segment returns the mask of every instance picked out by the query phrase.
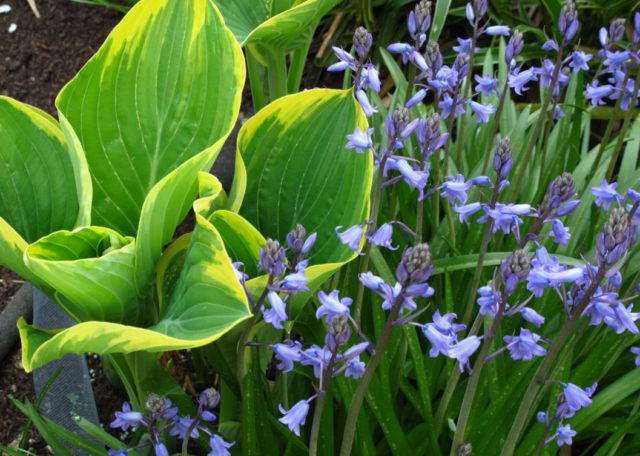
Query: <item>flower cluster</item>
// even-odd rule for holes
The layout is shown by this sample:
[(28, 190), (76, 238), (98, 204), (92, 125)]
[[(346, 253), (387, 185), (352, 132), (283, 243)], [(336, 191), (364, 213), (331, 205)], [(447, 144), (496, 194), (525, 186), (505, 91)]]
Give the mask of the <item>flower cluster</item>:
[(110, 423), (110, 428), (119, 428), (126, 432), (129, 428), (135, 429), (143, 426), (151, 438), (133, 448), (116, 450), (111, 448), (108, 452), (109, 456), (127, 456), (129, 452), (138, 450), (149, 446), (153, 447), (155, 456), (169, 456), (169, 452), (166, 446), (161, 440), (162, 435), (167, 432), (171, 435), (183, 440), (189, 438), (198, 439), (201, 432), (208, 436), (211, 451), (207, 456), (231, 456), (228, 450), (234, 443), (227, 442), (219, 435), (211, 431), (204, 423), (214, 423), (217, 418), (213, 411), (219, 403), (221, 395), (213, 388), (208, 388), (201, 393), (198, 399), (198, 407), (196, 415), (193, 419), (189, 415), (179, 416), (177, 407), (173, 407), (169, 399), (153, 393), (149, 394), (145, 403), (146, 414), (132, 410), (128, 402), (123, 402), (122, 410), (115, 413), (116, 419)]
[(555, 440), (558, 446), (568, 445), (572, 445), (572, 440), (576, 433), (569, 424), (565, 424), (564, 420), (568, 419), (574, 416), (577, 411), (590, 405), (593, 402), (591, 398), (595, 392), (597, 387), (597, 383), (584, 389), (572, 383), (561, 383), (563, 389), (562, 393), (558, 396), (554, 415), (550, 415), (546, 412), (541, 411), (537, 413), (536, 418), (539, 423), (543, 424), (547, 427), (547, 431), (557, 424), (554, 434), (545, 439), (545, 444)]

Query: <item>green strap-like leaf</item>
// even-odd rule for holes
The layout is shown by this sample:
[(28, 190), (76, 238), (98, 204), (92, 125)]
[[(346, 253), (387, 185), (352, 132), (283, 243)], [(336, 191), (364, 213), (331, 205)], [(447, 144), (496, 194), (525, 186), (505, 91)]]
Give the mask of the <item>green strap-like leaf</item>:
[[(145, 199), (159, 181), (187, 160), (210, 148), (214, 150), (201, 164), (200, 170), (210, 166), (222, 141), (229, 133), (238, 113), (245, 72), (241, 49), (231, 32), (226, 28), (219, 12), (210, 0), (141, 0), (112, 32), (98, 52), (60, 93), (56, 105), (76, 133), (85, 151), (94, 184), (93, 203), (93, 223), (115, 229), (126, 235), (135, 235)], [(167, 219), (155, 222), (163, 225), (162, 235), (171, 231), (170, 226), (188, 206), (166, 207)], [(186, 187), (183, 201), (187, 201), (195, 187)]]
[(240, 181), (246, 180), (246, 193), (240, 213), (265, 236), (283, 241), (287, 233), (299, 222), (309, 233), (317, 232), (317, 241), (311, 253), (311, 264), (345, 262), (353, 257), (353, 252), (339, 242), (335, 233), (336, 226), (348, 227), (361, 222), (367, 217), (373, 170), (371, 153), (361, 155), (345, 148), (347, 134), (353, 133), (356, 127), (364, 131), (367, 127), (366, 117), (350, 91), (316, 89), (281, 98), (261, 110), (242, 127), (238, 140), (238, 159), (245, 162), (247, 177), (239, 176)]
[(82, 154), (67, 148), (67, 142), (57, 122), (49, 115), (35, 108), (6, 97), (0, 97), (0, 165), (3, 171), (0, 181), (0, 264), (10, 268), (26, 279), (40, 284), (24, 265), (22, 256), (27, 244), (54, 231), (73, 228), (80, 217), (81, 212), (87, 213), (88, 206), (83, 205), (83, 211), (79, 210), (79, 196), (91, 192), (90, 183), (82, 180), (82, 176), (88, 176), (88, 171), (79, 158)]
[(197, 215), (196, 225), (182, 271), (171, 298), (161, 319), (155, 326), (145, 328), (101, 321), (89, 321), (61, 331), (47, 331), (28, 325), (23, 319), (19, 323), (25, 369), (29, 371), (69, 353), (95, 352), (100, 354), (117, 353), (128, 353), (138, 351), (162, 351), (191, 348), (205, 345), (212, 342), (251, 315), (244, 291), (237, 279), (219, 233), (204, 217)]
[(228, 26), (242, 45), (254, 43), (264, 45), (270, 45), (280, 50), (291, 50), (301, 45), (304, 39), (312, 33), (320, 20), (328, 11), (340, 2), (340, 0), (311, 0), (301, 1), (285, 0), (281, 1), (265, 0), (214, 0), (223, 15)]

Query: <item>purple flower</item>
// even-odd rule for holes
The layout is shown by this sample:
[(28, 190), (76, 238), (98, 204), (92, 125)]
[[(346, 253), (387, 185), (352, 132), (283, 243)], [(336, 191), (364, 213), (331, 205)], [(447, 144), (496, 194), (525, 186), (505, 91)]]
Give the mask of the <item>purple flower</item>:
[(306, 366), (313, 366), (313, 370), (315, 378), (320, 378), (322, 372), (324, 368), (329, 362), (332, 356), (332, 352), (326, 347), (320, 347), (314, 344), (309, 348), (301, 353), (301, 357), (300, 364)]
[(465, 370), (470, 371), (469, 359), (480, 346), (480, 338), (476, 336), (469, 336), (449, 348), (448, 356), (458, 361), (461, 373)]
[(119, 428), (123, 430), (123, 431), (127, 431), (129, 427), (135, 428), (139, 426), (144, 418), (142, 413), (138, 412), (132, 411), (129, 403), (125, 401), (122, 406), (122, 411), (116, 411), (115, 413), (116, 419), (110, 423), (110, 428)]
[(361, 89), (356, 91), (356, 98), (362, 108), (364, 112), (367, 117), (371, 117), (373, 114), (379, 112), (376, 108), (371, 105), (365, 91)]
[(489, 120), (489, 116), (495, 113), (496, 111), (492, 104), (484, 104), (473, 101), (469, 101), (468, 104), (473, 112), (476, 114), (477, 118), (476, 122), (479, 123), (481, 122), (486, 124)]
[(273, 347), (276, 359), (280, 362), (277, 367), (284, 373), (290, 372), (293, 368), (293, 363), (296, 362), (301, 361), (301, 343), (297, 341), (293, 341), (287, 340), (282, 343), (274, 344)]
[[(453, 98), (447, 93), (445, 93), (442, 100), (437, 104), (442, 111), (442, 117), (447, 118), (450, 116), (453, 110)], [(458, 98), (456, 102), (455, 109), (454, 118), (457, 118), (459, 115), (464, 114), (463, 101)]]
[(507, 345), (510, 355), (513, 360), (531, 360), (535, 356), (545, 356), (547, 352), (544, 348), (537, 344), (542, 337), (526, 329), (521, 328), (519, 336), (505, 336), (503, 339)]
[(552, 287), (557, 287), (565, 283), (572, 283), (583, 279), (584, 275), (584, 271), (581, 267), (576, 267), (569, 269), (564, 265), (560, 265), (557, 257), (551, 257), (544, 246), (538, 246), (535, 257), (531, 262), (532, 268), (527, 277), (527, 288), (537, 297), (541, 297), (545, 288)]
[(111, 449), (108, 449), (108, 456), (128, 456), (128, 450), (126, 449), (119, 450), (113, 449), (109, 448)]
[(361, 73), (360, 84), (360, 89), (365, 89), (368, 87), (375, 91), (375, 92), (379, 93), (381, 89), (381, 84), (378, 71), (373, 64), (365, 64), (362, 69)]
[(502, 25), (498, 25), (496, 26), (490, 26), (485, 29), (485, 33), (488, 35), (493, 36), (509, 36), (510, 34), (510, 30), (509, 26)]
[(613, 304), (618, 302), (618, 293), (612, 292), (604, 293), (600, 287), (598, 287), (585, 310), (583, 315), (590, 316), (591, 320), (589, 324), (592, 326), (598, 325), (604, 321), (606, 317), (611, 321), (615, 321), (615, 315), (611, 307)]
[(360, 360), (359, 356), (356, 356), (348, 361), (346, 370), (345, 371), (345, 377), (349, 378), (350, 377), (357, 379), (361, 377), (364, 373), (366, 369), (365, 363)]
[(290, 274), (286, 275), (280, 283), (280, 287), (284, 290), (295, 294), (299, 291), (308, 291), (306, 284), (310, 281), (304, 274), (304, 268), (299, 269), (297, 272)]
[(537, 74), (534, 68), (530, 68), (521, 72), (518, 68), (512, 72), (508, 73), (508, 86), (513, 89), (517, 95), (522, 95), (522, 92), (528, 91), (528, 87), (525, 86), (533, 81), (537, 81)]
[(271, 324), (275, 329), (283, 329), (282, 323), (288, 319), (286, 311), (286, 305), (280, 297), (278, 293), (271, 291), (267, 294), (267, 298), (270, 304), (270, 308), (266, 309), (263, 305), (261, 309), (263, 314), (264, 321)]
[[(472, 40), (471, 38), (468, 39), (456, 38), (459, 44), (456, 46), (452, 46), (453, 52), (454, 51), (459, 54), (462, 53), (471, 54)], [(476, 48), (477, 52), (478, 48)]]
[(336, 233), (341, 243), (346, 245), (355, 252), (359, 252), (359, 247), (364, 233), (364, 229), (362, 225), (354, 225), (341, 233), (337, 231), (342, 228), (342, 226), (336, 226)]
[(606, 103), (602, 99), (609, 96), (614, 92), (614, 86), (607, 84), (600, 86), (597, 80), (595, 82), (587, 84), (585, 97), (594, 105), (602, 105)]
[(496, 233), (500, 229), (504, 234), (508, 234), (511, 230), (515, 235), (519, 240), (519, 226), (524, 222), (519, 216), (529, 216), (534, 215), (534, 210), (529, 204), (510, 204), (506, 205), (498, 202), (494, 208), (484, 206), (485, 215), (478, 219), (479, 223), (486, 223), (490, 217), (493, 220), (492, 233)]
[(524, 48), (524, 43), (523, 34), (517, 30), (515, 30), (508, 43), (505, 52), (505, 60), (510, 69), (512, 65), (515, 65), (514, 58), (521, 53)]
[(302, 400), (298, 402), (291, 408), (287, 411), (279, 404), (279, 410), (284, 416), (278, 419), (282, 423), (288, 426), (289, 430), (298, 436), (300, 436), (300, 426), (305, 424), (306, 419), (309, 409), (309, 404), (307, 400)]
[(227, 449), (231, 447), (236, 443), (234, 442), (228, 443), (221, 437), (217, 434), (213, 434), (210, 438), (209, 443), (211, 450), (206, 456), (230, 456), (231, 454)]
[(455, 340), (452, 336), (444, 334), (437, 330), (437, 329), (433, 323), (427, 323), (422, 328), (423, 333), (432, 345), (429, 353), (430, 357), (434, 358), (438, 356), (440, 353), (446, 356), (449, 356), (449, 348), (454, 344)]
[(426, 97), (427, 93), (427, 89), (423, 88), (419, 90), (409, 99), (406, 104), (406, 108), (411, 108), (420, 103)]
[(635, 202), (635, 203), (640, 202), (640, 192), (634, 190), (630, 188), (630, 189), (627, 190), (627, 194), (628, 198)]
[(595, 204), (599, 207), (603, 208), (607, 212), (609, 210), (611, 203), (617, 202), (619, 204), (623, 203), (624, 198), (616, 192), (617, 182), (614, 182), (610, 184), (604, 178), (601, 182), (600, 187), (592, 187), (592, 192), (596, 197)]
[(176, 416), (174, 419), (174, 426), (170, 431), (170, 435), (177, 436), (181, 439), (185, 439), (185, 438), (190, 429), (190, 437), (195, 439), (199, 438), (199, 433), (196, 425), (192, 427), (194, 420), (195, 419), (191, 419), (189, 415), (184, 417)]
[(632, 354), (636, 355), (635, 361), (635, 365), (636, 367), (640, 367), (640, 347), (631, 347), (630, 350)]
[(632, 56), (631, 52), (624, 50), (626, 51), (606, 51), (606, 58), (603, 63), (612, 72), (621, 68)]
[(563, 42), (568, 43), (571, 41), (577, 32), (579, 25), (577, 11), (575, 5), (572, 1), (567, 1), (562, 7), (558, 22), (558, 29), (563, 37)]
[(360, 274), (359, 279), (364, 286), (375, 291), (379, 289), (381, 285), (385, 283), (383, 279), (377, 276), (370, 272), (367, 272)]
[(568, 65), (574, 70), (572, 71), (577, 72), (581, 70), (585, 71), (589, 70), (588, 62), (591, 60), (593, 56), (582, 51), (574, 51), (571, 56), (571, 61)]
[(476, 203), (471, 203), (466, 205), (460, 206), (454, 206), (454, 211), (459, 214), (459, 218), (462, 223), (466, 222), (469, 217), (475, 213), (482, 209), (482, 204), (478, 202), (474, 202)]
[(471, 3), (467, 3), (465, 11), (466, 17), (470, 25), (474, 26), (475, 16), (475, 14), (473, 6)]
[(626, 330), (636, 335), (640, 333), (640, 331), (634, 322), (640, 317), (640, 314), (632, 312), (633, 305), (629, 305), (629, 307), (625, 307), (622, 303), (618, 302), (612, 305), (614, 317), (605, 316), (604, 320), (606, 324), (612, 328), (616, 333), (620, 334)]
[(347, 135), (348, 142), (345, 147), (348, 149), (356, 149), (356, 152), (361, 154), (365, 151), (373, 147), (371, 137), (375, 129), (370, 128), (365, 131), (360, 130), (357, 126), (354, 133)]
[(550, 237), (552, 237), (555, 241), (557, 243), (561, 245), (566, 246), (571, 236), (567, 227), (565, 227), (561, 221), (557, 219), (553, 219), (551, 223), (552, 223), (552, 229), (550, 233)]
[(489, 313), (494, 319), (497, 313), (500, 301), (500, 296), (498, 292), (491, 286), (483, 286), (477, 290), (479, 297), (476, 301), (480, 307), (480, 314), (483, 316)]
[(392, 247), (392, 240), (393, 228), (391, 223), (385, 223), (379, 227), (373, 235), (367, 236), (370, 242), (375, 245), (382, 247), (388, 248), (391, 250), (396, 250), (400, 247)]
[(489, 75), (482, 77), (479, 75), (475, 75), (474, 78), (477, 83), (478, 83), (475, 88), (475, 92), (481, 93), (485, 96), (489, 96), (493, 93), (498, 94), (498, 79), (494, 78)]
[(332, 48), (335, 54), (338, 58), (341, 61), (328, 67), (327, 70), (333, 72), (339, 72), (344, 71), (348, 68), (350, 68), (354, 71), (357, 71), (357, 59), (346, 51), (338, 47), (334, 46)]
[(522, 317), (527, 321), (537, 327), (539, 327), (544, 324), (545, 318), (534, 310), (527, 307), (523, 307), (520, 311)]
[(322, 291), (318, 291), (318, 298), (322, 305), (316, 310), (316, 318), (320, 319), (324, 316), (327, 323), (329, 323), (334, 316), (339, 315), (344, 315), (349, 314), (349, 307), (352, 303), (352, 299), (348, 297), (340, 299), (338, 290), (334, 290), (328, 295)]
[(429, 79), (428, 82), (430, 86), (438, 90), (444, 91), (448, 90), (453, 91), (457, 87), (459, 80), (459, 73), (454, 69), (446, 65), (440, 68), (433, 79)]
[(553, 50), (557, 52), (559, 51), (559, 47), (558, 43), (554, 40), (553, 39), (549, 39), (541, 46), (542, 50), (548, 51)]
[(548, 438), (545, 442), (547, 443), (555, 439), (557, 441), (557, 445), (560, 447), (564, 445), (572, 445), (572, 438), (577, 434), (576, 431), (572, 430), (569, 424), (565, 424), (559, 423), (556, 432), (552, 437)]
[(429, 173), (428, 169), (424, 171), (414, 169), (405, 159), (389, 159), (387, 162), (387, 169), (394, 169), (398, 170), (407, 184), (419, 190), (419, 199), (423, 199), (423, 190), (427, 183), (429, 177)]
[(155, 456), (170, 456), (169, 452), (164, 444), (160, 442), (156, 442), (154, 445)]
[[(565, 383), (563, 393), (566, 402), (566, 406), (571, 416), (580, 409), (588, 406), (592, 403), (591, 397), (594, 393), (597, 387), (597, 383), (595, 383), (590, 387), (583, 389), (572, 383)], [(570, 416), (564, 415), (566, 417)]]
[(457, 199), (462, 204), (466, 203), (468, 197), (466, 192), (470, 189), (473, 184), (471, 181), (465, 181), (464, 177), (459, 173), (456, 177), (450, 176), (446, 176), (446, 182), (443, 183), (440, 188), (442, 191), (441, 196), (448, 198), (450, 203), (453, 204)]
[(548, 425), (548, 418), (547, 413), (543, 412), (544, 411), (540, 411), (536, 413), (536, 421), (542, 424)]

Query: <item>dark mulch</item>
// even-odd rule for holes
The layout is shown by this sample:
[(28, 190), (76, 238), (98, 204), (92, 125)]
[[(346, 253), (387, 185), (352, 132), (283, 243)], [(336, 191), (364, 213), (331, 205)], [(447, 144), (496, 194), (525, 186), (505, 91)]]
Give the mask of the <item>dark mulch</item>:
[(22, 285), (24, 283), (16, 274), (9, 270), (0, 267), (0, 313), (5, 309), (9, 302), (11, 298), (18, 290)]

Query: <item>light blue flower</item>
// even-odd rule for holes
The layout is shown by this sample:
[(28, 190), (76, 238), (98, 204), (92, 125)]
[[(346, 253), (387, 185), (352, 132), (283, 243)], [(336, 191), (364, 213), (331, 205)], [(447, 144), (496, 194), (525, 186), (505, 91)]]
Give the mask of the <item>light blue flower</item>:
[(316, 318), (320, 320), (323, 316), (328, 324), (335, 315), (348, 315), (350, 311), (349, 307), (352, 303), (352, 299), (348, 297), (340, 299), (338, 290), (333, 290), (328, 296), (324, 291), (320, 290), (317, 295), (321, 305), (316, 312)]
[(474, 101), (469, 101), (468, 104), (471, 109), (477, 117), (476, 122), (479, 123), (487, 123), (489, 120), (489, 116), (495, 113), (496, 111), (492, 104), (488, 103), (488, 104), (479, 103)]
[(210, 438), (209, 443), (211, 450), (207, 456), (229, 456), (232, 454), (227, 450), (235, 444), (235, 442), (228, 443), (221, 437), (217, 434), (213, 434)]
[(547, 351), (541, 346), (537, 344), (542, 337), (526, 329), (522, 328), (521, 327), (519, 336), (505, 336), (503, 339), (507, 345), (510, 355), (513, 360), (530, 360), (535, 356), (541, 357), (546, 355)]
[(288, 410), (288, 411), (283, 408), (281, 404), (279, 406), (279, 411), (284, 415), (278, 420), (287, 426), (295, 435), (300, 436), (300, 426), (305, 424), (306, 419), (309, 409), (309, 404), (307, 400), (301, 400)]
[(596, 197), (595, 204), (599, 207), (606, 211), (608, 211), (610, 207), (611, 203), (616, 203), (621, 204), (625, 198), (616, 192), (617, 182), (614, 182), (610, 184), (604, 178), (601, 182), (600, 187), (592, 187), (592, 192)]
[(497, 25), (495, 26), (490, 26), (485, 29), (485, 33), (490, 36), (504, 36), (506, 37), (510, 35), (510, 28), (509, 26), (501, 25)]
[(387, 248), (391, 250), (396, 250), (400, 247), (392, 247), (392, 240), (393, 228), (391, 223), (385, 223), (379, 227), (373, 235), (368, 236), (368, 240), (374, 245)]
[(537, 327), (540, 327), (545, 321), (545, 317), (541, 315), (534, 310), (527, 307), (525, 307), (520, 310), (520, 313), (524, 320), (525, 320)]
[(346, 245), (355, 252), (358, 252), (360, 247), (359, 246), (364, 234), (364, 229), (362, 225), (355, 225), (340, 233), (338, 230), (342, 228), (342, 226), (336, 226), (336, 233), (341, 243)]
[(371, 137), (375, 129), (371, 128), (364, 131), (360, 130), (357, 126), (355, 130), (352, 134), (347, 135), (348, 142), (345, 147), (348, 149), (355, 149), (357, 153), (361, 154), (365, 151), (373, 147)]
[(553, 219), (551, 223), (552, 223), (552, 228), (550, 233), (550, 237), (554, 239), (557, 243), (561, 245), (566, 246), (571, 236), (569, 230), (569, 228), (565, 227), (561, 221), (557, 219)]
[(275, 329), (283, 329), (282, 323), (288, 319), (286, 311), (286, 305), (277, 292), (271, 291), (267, 294), (267, 298), (270, 304), (270, 308), (266, 309), (263, 305), (261, 309), (262, 310), (264, 321), (271, 324)]

